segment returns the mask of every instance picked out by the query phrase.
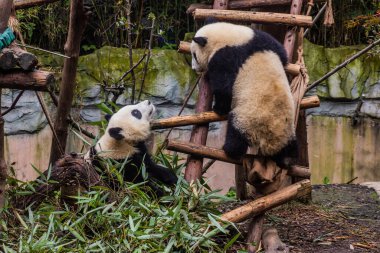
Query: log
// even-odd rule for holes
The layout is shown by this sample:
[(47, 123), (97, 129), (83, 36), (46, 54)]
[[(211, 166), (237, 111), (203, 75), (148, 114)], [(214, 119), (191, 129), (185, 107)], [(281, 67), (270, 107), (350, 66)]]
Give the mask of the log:
[(253, 218), (249, 225), (248, 232), (247, 240), (248, 248), (248, 253), (256, 253), (259, 248), (262, 235), (264, 221), (265, 219), (265, 215), (263, 214), (257, 216)]
[[(204, 112), (192, 115), (182, 116), (175, 116), (170, 118), (162, 119), (155, 120), (151, 122), (151, 127), (153, 130), (160, 129), (165, 129), (174, 127), (178, 127), (192, 125), (200, 125), (213, 122), (223, 121), (227, 120), (227, 115), (219, 115), (214, 112), (210, 111), (208, 112)], [(304, 98), (301, 102), (301, 109), (305, 109), (317, 107), (320, 105), (320, 101), (317, 95)]]
[(193, 15), (196, 20), (203, 20), (209, 17), (214, 18), (220, 21), (241, 22), (257, 23), (266, 24), (271, 24), (273, 23), (287, 25), (303, 26), (310, 27), (312, 24), (312, 16), (297, 15), (280, 13), (260, 12), (243, 11), (229, 10), (218, 10), (200, 9), (196, 9), (193, 14)]
[(2, 50), (5, 51), (9, 51), (14, 54), (15, 60), (16, 58), (17, 65), (21, 67), (22, 69), (26, 71), (30, 71), (34, 69), (37, 66), (38, 62), (37, 57), (31, 53), (28, 52), (24, 50), (19, 47), (14, 43), (13, 43), (7, 48)]
[[(243, 9), (247, 9), (259, 7), (280, 6), (286, 5), (290, 5), (292, 1), (293, 0), (237, 0), (233, 1), (234, 0), (230, 1), (228, 5), (228, 9), (235, 10)], [(195, 4), (191, 4), (185, 13), (190, 14), (196, 9), (212, 9), (212, 5), (206, 4), (197, 3)], [(314, 2), (322, 2), (326, 0), (324, 0), (314, 0)], [(306, 2), (306, 0), (303, 1)]]
[(180, 153), (190, 154), (197, 157), (204, 158), (214, 159), (217, 160), (234, 164), (238, 164), (241, 165), (243, 160), (239, 160), (233, 159), (227, 156), (223, 150), (193, 143), (188, 143), (172, 140), (168, 140), (166, 148), (169, 150), (173, 151), (182, 152)]
[[(213, 97), (211, 88), (206, 81), (204, 77), (202, 77), (199, 83), (198, 100), (196, 106), (196, 113), (202, 113), (200, 112), (210, 111), (212, 106)], [(187, 165), (185, 171), (185, 179), (189, 182), (196, 180), (201, 179), (202, 176), (203, 158), (199, 157), (194, 157), (190, 155), (187, 160)], [(208, 124), (203, 125), (195, 126), (194, 125), (189, 142), (204, 145), (206, 144), (208, 132)], [(213, 5), (213, 9), (226, 9), (228, 5), (229, 0), (214, 0)]]
[[(289, 74), (290, 74), (294, 76), (298, 75), (300, 72), (300, 65), (296, 64), (287, 64), (289, 65), (285, 66), (285, 71)], [(181, 41), (178, 48), (178, 52), (183, 53), (190, 54), (190, 42)]]
[(183, 116), (177, 116), (165, 119), (161, 119), (152, 121), (151, 124), (151, 129), (164, 129), (168, 128), (184, 126), (193, 125), (200, 125), (210, 123), (212, 122), (223, 121), (227, 120), (227, 115), (225, 115), (221, 116), (212, 111), (208, 111), (210, 112), (204, 112), (193, 115)]
[(274, 228), (267, 228), (262, 235), (262, 244), (264, 249), (266, 253), (289, 253), (289, 249), (286, 244), (282, 242), (280, 238), (276, 229)]
[(312, 188), (310, 180), (306, 179), (299, 182), (286, 187), (278, 191), (268, 195), (260, 198), (238, 208), (223, 214), (220, 218), (223, 220), (236, 223), (244, 221), (249, 218), (256, 216), (265, 212), (273, 208), (288, 202), (291, 200), (305, 196), (311, 193)]
[(23, 90), (47, 91), (52, 87), (55, 81), (54, 75), (50, 72), (37, 70), (30, 72), (25, 72), (21, 70), (12, 70), (6, 73), (0, 72), (0, 88), (18, 89)]
[[(243, 159), (248, 158), (252, 158), (256, 156), (249, 154), (244, 155), (240, 160), (229, 158), (223, 150), (193, 143), (189, 143), (178, 141), (172, 140), (168, 140), (166, 147), (169, 150), (183, 153), (193, 155), (193, 156), (207, 158), (221, 161), (239, 165), (243, 165)], [(309, 174), (306, 167), (296, 166), (292, 166), (290, 170), (288, 170), (288, 175), (300, 177), (305, 178), (310, 177), (310, 172)]]
[(9, 70), (15, 68), (17, 63), (16, 59), (13, 53), (9, 50), (6, 49), (8, 48), (4, 48), (0, 53), (0, 69), (3, 70)]
[(47, 4), (59, 1), (60, 0), (15, 0), (14, 3), (16, 11), (18, 9), (24, 9), (33, 7), (45, 4)]
[(79, 55), (82, 36), (87, 22), (89, 13), (85, 11), (83, 0), (72, 0), (70, 6), (70, 16), (68, 36), (64, 47), (65, 55), (69, 57), (64, 59), (64, 65), (62, 73), (62, 80), (61, 84), (57, 112), (54, 126), (58, 137), (60, 145), (58, 143), (53, 137), (50, 155), (50, 163), (53, 164), (63, 155), (60, 151), (60, 146), (65, 150), (68, 133), (68, 117), (69, 117), (75, 90), (76, 90), (76, 80), (77, 67)]

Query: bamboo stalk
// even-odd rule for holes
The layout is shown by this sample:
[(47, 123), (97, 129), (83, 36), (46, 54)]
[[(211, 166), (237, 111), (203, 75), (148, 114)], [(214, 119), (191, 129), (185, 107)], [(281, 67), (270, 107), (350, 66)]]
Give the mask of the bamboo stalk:
[(286, 25), (306, 26), (308, 27), (312, 25), (312, 16), (297, 15), (280, 13), (260, 12), (243, 11), (229, 10), (218, 10), (200, 9), (196, 9), (193, 13), (194, 19), (198, 20), (202, 20), (208, 18), (214, 18), (220, 21), (240, 22), (261, 23), (266, 24), (270, 23), (274, 23)]
[[(227, 120), (227, 115), (219, 115), (214, 112), (210, 111), (208, 112), (204, 112), (192, 115), (181, 116), (177, 116), (169, 118), (163, 119), (155, 120), (151, 122), (151, 129), (155, 130), (158, 129), (165, 129), (174, 127), (178, 127), (192, 125), (200, 125), (213, 122), (223, 121)], [(305, 109), (317, 107), (321, 104), (320, 103), (318, 96), (309, 96), (311, 97), (304, 98), (301, 103), (301, 109)]]
[(221, 216), (221, 219), (227, 221), (236, 223), (241, 222), (247, 219), (258, 215), (273, 208), (283, 204), (291, 200), (305, 196), (310, 194), (312, 189), (310, 180), (306, 179), (294, 184), (293, 184), (273, 193), (260, 198), (240, 207), (229, 212), (225, 213)]
[[(300, 66), (297, 64), (287, 64), (289, 65), (285, 66), (285, 71), (289, 74), (293, 75), (294, 76), (298, 75), (300, 72)], [(181, 41), (178, 48), (178, 52), (186, 54), (190, 54), (191, 53), (190, 46), (191, 43), (189, 42)]]

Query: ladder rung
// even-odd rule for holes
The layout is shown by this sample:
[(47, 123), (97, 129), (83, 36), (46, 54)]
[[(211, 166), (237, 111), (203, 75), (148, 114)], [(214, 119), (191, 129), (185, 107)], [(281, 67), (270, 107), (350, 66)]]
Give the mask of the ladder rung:
[(220, 21), (242, 22), (259, 23), (274, 23), (288, 25), (304, 26), (308, 27), (312, 26), (312, 16), (299, 15), (287, 14), (283, 13), (261, 12), (244, 11), (228, 10), (202, 9), (196, 9), (193, 13), (194, 18), (197, 20), (202, 20), (211, 17), (216, 19)]

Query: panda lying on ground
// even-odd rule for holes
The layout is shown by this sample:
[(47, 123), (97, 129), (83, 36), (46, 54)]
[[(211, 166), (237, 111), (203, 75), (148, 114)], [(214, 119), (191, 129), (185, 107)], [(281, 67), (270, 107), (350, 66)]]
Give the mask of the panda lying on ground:
[(177, 181), (177, 176), (169, 169), (154, 163), (146, 148), (145, 142), (150, 134), (150, 121), (155, 109), (154, 105), (150, 101), (146, 100), (135, 105), (126, 105), (113, 115), (106, 115), (106, 119), (109, 123), (104, 134), (94, 146), (85, 154), (85, 159), (93, 165), (102, 169), (101, 162), (101, 158), (110, 158), (124, 164), (125, 159), (129, 160), (122, 169), (123, 177), (125, 181), (139, 183), (145, 181), (141, 172), (142, 165), (144, 162), (148, 178), (147, 184), (154, 190), (157, 195), (162, 195), (162, 191), (151, 180), (157, 180), (168, 185), (174, 185)]
[(198, 30), (191, 44), (192, 62), (192, 68), (198, 72), (205, 72), (205, 77), (211, 87), (215, 100), (213, 110), (220, 115), (229, 113), (226, 138), (223, 148), (227, 155), (234, 158), (240, 157), (246, 153), (249, 145), (258, 147), (261, 155), (269, 157), (281, 165), (286, 165), (287, 158), (296, 156), (296, 149), (294, 118), (295, 108), (288, 81), (284, 69), (287, 62), (287, 56), (283, 46), (267, 33), (244, 26), (221, 22), (207, 25)]

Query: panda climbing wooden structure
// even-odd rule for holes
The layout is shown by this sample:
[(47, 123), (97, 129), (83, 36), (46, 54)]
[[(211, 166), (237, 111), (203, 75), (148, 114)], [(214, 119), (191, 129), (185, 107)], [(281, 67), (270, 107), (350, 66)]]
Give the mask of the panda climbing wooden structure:
[[(177, 181), (177, 176), (169, 169), (155, 163), (148, 152), (145, 142), (150, 135), (150, 122), (155, 110), (154, 106), (150, 101), (146, 100), (135, 105), (128, 105), (123, 107), (113, 115), (105, 115), (108, 121), (108, 125), (103, 136), (99, 140), (85, 155), (85, 159), (93, 165), (98, 167), (102, 167), (100, 161), (102, 159), (110, 158), (126, 165), (122, 169), (122, 174), (125, 181), (137, 183), (146, 181), (144, 180), (141, 170), (144, 163), (148, 177), (148, 183), (158, 195), (161, 195), (159, 188), (155, 187), (151, 180), (157, 180), (168, 185), (174, 185)], [(128, 161), (125, 163), (126, 158)]]
[(296, 148), (294, 118), (295, 108), (287, 77), (285, 73), (284, 66), (288, 63), (286, 52), (281, 44), (268, 34), (245, 26), (222, 22), (206, 25), (198, 30), (191, 44), (192, 68), (198, 72), (205, 72), (205, 79), (211, 87), (214, 98), (213, 110), (220, 115), (228, 114), (228, 121), (226, 138), (223, 149), (229, 157), (238, 158), (247, 152), (248, 145), (258, 147), (259, 154), (273, 158), (280, 166), (285, 165), (286, 157), (296, 156)]

